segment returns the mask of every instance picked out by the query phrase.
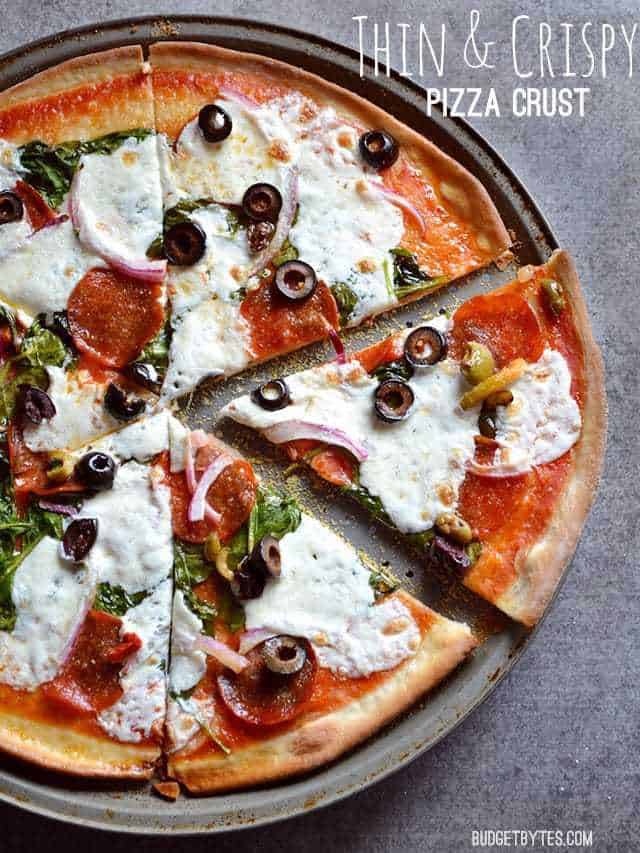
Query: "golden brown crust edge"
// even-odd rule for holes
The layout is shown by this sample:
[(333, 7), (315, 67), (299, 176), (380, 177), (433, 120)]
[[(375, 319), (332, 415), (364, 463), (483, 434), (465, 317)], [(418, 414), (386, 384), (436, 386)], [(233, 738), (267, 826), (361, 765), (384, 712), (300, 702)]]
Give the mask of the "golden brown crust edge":
[(153, 128), (155, 124), (150, 71), (143, 61), (142, 48), (138, 45), (131, 45), (73, 58), (47, 69), (0, 93), (0, 136), (19, 145), (37, 138), (51, 144), (74, 139), (86, 139), (117, 131), (141, 127)]
[[(510, 246), (511, 240), (498, 212), (483, 185), (463, 167), (425, 138), (396, 119), (388, 113), (361, 97), (312, 73), (271, 58), (249, 53), (235, 51), (213, 45), (185, 42), (163, 42), (151, 45), (149, 55), (154, 71), (189, 70), (211, 73), (213, 64), (217, 70), (255, 72), (289, 87), (294, 87), (321, 103), (327, 103), (355, 117), (365, 126), (383, 126), (395, 136), (409, 155), (410, 159), (437, 175), (444, 198), (477, 230), (477, 240), (488, 243), (486, 249), (495, 260)], [(157, 102), (156, 109), (159, 131), (168, 125), (172, 113), (182, 107), (174, 99)], [(181, 115), (180, 125), (193, 116), (193, 104), (189, 116)], [(204, 94), (200, 106), (207, 100)]]
[(529, 626), (534, 625), (541, 616), (555, 589), (564, 569), (574, 552), (596, 492), (605, 450), (607, 418), (607, 404), (602, 356), (593, 336), (575, 265), (567, 251), (556, 250), (545, 266), (548, 274), (560, 282), (568, 296), (584, 360), (585, 386), (582, 435), (575, 451), (573, 466), (549, 524), (540, 539), (529, 548), (526, 554), (519, 555), (518, 580), (494, 603), (511, 616)]
[[(253, 786), (308, 772), (330, 762), (374, 733), (392, 719), (407, 709), (421, 696), (448, 675), (478, 643), (467, 626), (433, 613), (433, 620), (415, 655), (400, 665), (382, 685), (350, 704), (326, 715), (307, 720), (289, 732), (232, 752), (227, 757), (221, 753), (198, 758), (169, 756), (168, 773), (184, 784), (191, 793), (204, 794)], [(396, 594), (416, 607), (418, 603), (405, 592)]]
[(19, 717), (0, 709), (0, 749), (12, 756), (32, 763), (49, 770), (62, 772), (80, 777), (114, 779), (147, 779), (152, 776), (155, 764), (161, 756), (159, 747), (120, 743), (106, 738), (94, 738), (65, 727), (63, 723), (59, 725)]

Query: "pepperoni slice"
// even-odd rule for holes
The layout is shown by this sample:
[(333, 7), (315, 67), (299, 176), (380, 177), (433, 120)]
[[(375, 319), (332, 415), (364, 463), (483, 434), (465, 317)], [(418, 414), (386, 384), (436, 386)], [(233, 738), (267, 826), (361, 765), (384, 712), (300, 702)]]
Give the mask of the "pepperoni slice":
[(61, 710), (78, 714), (97, 713), (114, 704), (122, 695), (119, 677), (124, 660), (141, 647), (141, 639), (135, 634), (128, 633), (120, 638), (121, 619), (101, 611), (92, 610), (88, 613), (74, 646), (70, 657), (56, 678), (42, 687), (43, 695)]
[(230, 712), (245, 723), (255, 726), (272, 726), (295, 719), (303, 710), (305, 701), (309, 699), (312, 692), (317, 669), (317, 662), (311, 645), (305, 640), (300, 640), (305, 644), (306, 659), (302, 668), (296, 674), (285, 676), (275, 674), (266, 667), (262, 658), (262, 644), (248, 653), (249, 663), (241, 673), (237, 674), (228, 669), (218, 676), (217, 683), (219, 692), (223, 702)]
[(164, 320), (164, 312), (161, 300), (162, 286), (134, 280), (108, 269), (94, 268), (86, 273), (75, 287), (69, 298), (67, 307), (70, 330), (75, 344), (80, 351), (88, 353), (100, 363), (109, 367), (120, 368), (133, 360), (160, 329)]
[(461, 359), (466, 341), (474, 340), (490, 348), (498, 367), (502, 367), (517, 357), (521, 357), (530, 362), (536, 362), (544, 351), (545, 339), (534, 310), (523, 296), (514, 290), (508, 288), (498, 292), (474, 297), (460, 307), (454, 314), (454, 324), (451, 334), (449, 353), (456, 359)]
[(249, 324), (251, 337), (251, 347), (255, 358), (261, 358), (286, 353), (302, 346), (327, 337), (329, 328), (339, 328), (339, 316), (335, 300), (329, 289), (323, 282), (319, 282), (313, 294), (306, 299), (298, 302), (288, 300), (278, 292), (273, 282), (266, 282), (248, 294), (242, 303), (241, 314)]
[(228, 542), (248, 518), (255, 501), (257, 486), (257, 481), (250, 464), (243, 460), (238, 459), (222, 471), (208, 492), (208, 502), (222, 516), (218, 525), (206, 519), (196, 522), (188, 521), (188, 511), (191, 495), (183, 472), (171, 473), (167, 475), (171, 493), (173, 531), (177, 537), (187, 542), (200, 543), (204, 541), (209, 533), (215, 531), (223, 543)]
[(31, 186), (25, 182), (18, 180), (13, 191), (19, 196), (25, 207), (32, 227), (34, 231), (38, 230), (57, 219), (56, 211), (52, 210), (42, 196)]

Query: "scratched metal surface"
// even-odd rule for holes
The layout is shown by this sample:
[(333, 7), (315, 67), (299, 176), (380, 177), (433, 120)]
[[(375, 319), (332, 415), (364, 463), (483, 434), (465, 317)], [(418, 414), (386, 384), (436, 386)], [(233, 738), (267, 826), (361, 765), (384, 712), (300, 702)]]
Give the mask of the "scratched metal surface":
[[(327, 768), (291, 782), (258, 790), (200, 799), (185, 797), (168, 804), (150, 796), (148, 785), (87, 783), (40, 771), (16, 761), (0, 758), (0, 798), (17, 806), (52, 817), (92, 827), (151, 834), (212, 832), (263, 824), (332, 803), (393, 772), (435, 744), (484, 699), (516, 661), (533, 637), (463, 588), (449, 573), (423, 572), (419, 560), (391, 531), (369, 520), (365, 512), (304, 471), (286, 472), (275, 451), (238, 426), (218, 421), (216, 415), (222, 404), (266, 377), (285, 374), (322, 361), (329, 351), (323, 345), (286, 357), (220, 386), (204, 386), (183, 408), (189, 423), (213, 430), (250, 457), (264, 478), (287, 486), (306, 507), (343, 534), (374, 561), (387, 562), (409, 590), (443, 614), (467, 621), (485, 641), (471, 659), (426, 699), (378, 735)], [(357, 55), (346, 49), (284, 28), (230, 19), (172, 16), (161, 20), (148, 18), (73, 31), (34, 44), (0, 58), (0, 88), (4, 88), (48, 66), (72, 56), (136, 41), (145, 45), (162, 38), (210, 41), (228, 47), (264, 53), (311, 70), (372, 100), (424, 134), (477, 175), (490, 192), (514, 238), (520, 263), (541, 263), (557, 245), (554, 237), (526, 189), (483, 139), (462, 121), (425, 116), (423, 94), (416, 86), (397, 77), (359, 79)], [(492, 269), (470, 277), (452, 289), (400, 310), (366, 330), (355, 330), (345, 337), (347, 349), (354, 349), (378, 339), (408, 320), (418, 320), (509, 279), (513, 271)]]

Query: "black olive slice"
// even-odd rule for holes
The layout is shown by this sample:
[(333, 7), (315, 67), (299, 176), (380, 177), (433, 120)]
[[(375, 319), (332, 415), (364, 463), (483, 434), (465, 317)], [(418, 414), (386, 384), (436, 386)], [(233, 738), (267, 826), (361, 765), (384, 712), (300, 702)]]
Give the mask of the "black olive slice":
[(206, 236), (202, 228), (194, 222), (179, 222), (167, 230), (164, 236), (164, 248), (166, 256), (170, 263), (180, 266), (186, 266), (195, 264), (201, 259), (205, 251), (206, 241)]
[(114, 417), (119, 420), (128, 421), (140, 415), (144, 410), (146, 405), (144, 400), (140, 398), (132, 398), (123, 390), (113, 383), (109, 383), (104, 399), (104, 405), (108, 412)]
[(292, 675), (298, 672), (303, 668), (307, 657), (305, 644), (290, 636), (281, 635), (266, 640), (262, 646), (262, 657), (267, 668), (272, 672), (279, 675)]
[(17, 404), (17, 408), (24, 418), (36, 425), (55, 416), (56, 410), (54, 403), (46, 392), (39, 388), (28, 384), (21, 384), (19, 387), (19, 394)]
[(265, 535), (255, 547), (251, 555), (251, 562), (255, 569), (260, 570), (273, 577), (279, 577), (281, 573), (281, 558), (279, 542), (274, 536)]
[(251, 397), (252, 401), (264, 409), (269, 411), (273, 411), (281, 409), (288, 405), (290, 401), (290, 395), (288, 387), (285, 381), (281, 379), (275, 379), (266, 382), (254, 389), (251, 393)]
[(251, 219), (258, 222), (265, 221), (276, 222), (282, 206), (282, 198), (278, 189), (272, 185), (265, 183), (256, 183), (249, 187), (244, 194), (242, 201), (242, 208), (246, 215)]
[(125, 376), (141, 387), (158, 394), (160, 392), (161, 384), (159, 380), (158, 373), (152, 365), (141, 362), (130, 362), (122, 371)]
[(264, 570), (253, 563), (250, 557), (245, 557), (240, 563), (234, 574), (233, 580), (230, 583), (234, 596), (240, 600), (246, 600), (258, 598), (260, 597), (264, 589), (266, 581), (266, 575)]
[(279, 292), (287, 299), (297, 301), (308, 298), (314, 291), (317, 285), (316, 273), (310, 265), (304, 262), (296, 260), (284, 262), (277, 270), (275, 276), (275, 284)]
[(366, 163), (377, 171), (389, 168), (395, 163), (399, 155), (399, 147), (397, 142), (394, 137), (385, 131), (381, 130), (371, 130), (366, 132), (360, 137), (359, 146), (361, 154)]
[(24, 215), (24, 206), (22, 201), (18, 195), (10, 191), (0, 192), (0, 225), (6, 224), (21, 220)]
[(75, 477), (84, 485), (92, 489), (101, 490), (106, 490), (112, 488), (116, 470), (116, 466), (113, 458), (106, 454), (101, 452), (89, 452), (82, 457), (76, 464), (74, 470)]
[(68, 319), (67, 311), (58, 311), (51, 313), (39, 313), (36, 318), (41, 327), (51, 332), (61, 339), (64, 344), (69, 348), (75, 350), (73, 339), (71, 334)]
[(486, 438), (495, 439), (497, 431), (496, 424), (496, 414), (495, 409), (487, 407), (483, 405), (478, 421), (479, 433)]
[(375, 411), (378, 417), (387, 422), (395, 422), (406, 418), (414, 402), (414, 392), (408, 383), (400, 379), (387, 379), (378, 386), (375, 393)]
[(98, 523), (97, 519), (89, 518), (83, 518), (72, 521), (67, 528), (64, 534), (61, 544), (61, 552), (64, 559), (74, 562), (78, 562), (82, 560), (86, 557), (96, 541), (98, 527)]
[(417, 367), (432, 365), (445, 358), (447, 351), (447, 344), (443, 335), (435, 327), (421, 326), (409, 334), (405, 341), (404, 348), (404, 355), (406, 359), (412, 366)]
[(272, 222), (266, 221), (259, 222), (251, 222), (247, 229), (247, 236), (250, 249), (252, 253), (257, 254), (267, 248), (275, 232), (275, 226)]
[(206, 141), (213, 143), (221, 142), (229, 136), (232, 130), (232, 120), (228, 113), (221, 107), (216, 104), (210, 104), (205, 106), (200, 110), (198, 118), (198, 125)]

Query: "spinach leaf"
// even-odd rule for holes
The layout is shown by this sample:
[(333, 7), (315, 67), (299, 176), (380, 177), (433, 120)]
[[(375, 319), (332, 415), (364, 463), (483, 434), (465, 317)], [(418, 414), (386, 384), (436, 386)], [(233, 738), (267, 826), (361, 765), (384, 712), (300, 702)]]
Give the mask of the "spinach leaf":
[(447, 281), (447, 276), (431, 278), (419, 267), (416, 257), (406, 249), (399, 247), (391, 250), (393, 261), (393, 290), (397, 299), (402, 299), (411, 294), (420, 291), (426, 291), (439, 286)]
[(295, 531), (301, 522), (301, 512), (294, 498), (271, 489), (259, 489), (257, 497), (249, 518), (248, 525), (247, 550), (250, 554), (256, 544), (266, 535), (271, 535), (280, 540), (287, 533)]
[(16, 346), (17, 336), (17, 327), (15, 315), (9, 308), (3, 305), (0, 305), (0, 324), (7, 324), (11, 333), (11, 343)]
[(346, 282), (339, 282), (332, 285), (330, 289), (337, 303), (341, 326), (345, 326), (348, 322), (359, 300), (357, 295), (351, 287)]
[(272, 260), (273, 265), (277, 268), (286, 262), (298, 259), (299, 255), (297, 248), (287, 238), (279, 251)]
[(213, 570), (213, 565), (205, 561), (202, 546), (176, 541), (174, 545), (174, 578), (176, 586), (184, 591), (206, 580)]
[(231, 593), (229, 588), (226, 587), (220, 597), (218, 604), (218, 614), (230, 631), (235, 632), (244, 629), (245, 625), (245, 615), (243, 607), (239, 604)]
[(84, 141), (72, 141), (52, 146), (36, 140), (21, 146), (18, 150), (21, 166), (25, 171), (23, 175), (24, 179), (40, 192), (52, 208), (59, 208), (70, 188), (70, 184), (83, 154), (110, 154), (129, 138), (141, 140), (153, 132), (147, 129), (135, 129), (130, 131), (112, 133), (92, 140)]
[(113, 585), (107, 582), (98, 584), (97, 593), (93, 604), (93, 608), (110, 614), (114, 616), (121, 617), (131, 608), (139, 604), (146, 598), (149, 593), (147, 591), (143, 591), (132, 594), (127, 593), (121, 585)]
[[(175, 225), (190, 221), (190, 214), (202, 208), (216, 203), (214, 199), (207, 197), (195, 199), (183, 199), (164, 212), (162, 232), (153, 240), (146, 251), (147, 257), (154, 259), (160, 259), (165, 257), (163, 243), (166, 232)], [(244, 227), (246, 223), (234, 210), (227, 210), (227, 220), (230, 236), (234, 238), (240, 227)]]
[(471, 562), (471, 565), (473, 565), (477, 562), (480, 557), (482, 553), (482, 545), (480, 541), (472, 541), (465, 546), (465, 551)]
[(425, 551), (432, 541), (435, 535), (434, 529), (430, 528), (429, 530), (411, 534), (407, 534), (406, 538), (415, 548), (421, 551)]
[(391, 378), (408, 380), (412, 377), (414, 372), (412, 366), (404, 359), (387, 363), (381, 365), (373, 371), (371, 375), (376, 378), (381, 382)]
[(204, 628), (207, 633), (211, 633), (213, 628), (213, 622), (218, 614), (217, 608), (212, 604), (198, 597), (196, 593), (192, 590), (183, 591), (183, 595), (186, 603), (189, 608), (204, 624)]
[(240, 562), (248, 553), (248, 524), (244, 524), (237, 532), (229, 543), (227, 551), (227, 565), (234, 572)]
[(61, 515), (43, 510), (33, 504), (24, 517), (18, 517), (13, 499), (9, 491), (5, 488), (0, 501), (0, 630), (11, 631), (15, 627), (16, 614), (11, 595), (14, 576), (21, 563), (45, 536), (61, 539), (63, 532), (63, 520)]
[(157, 334), (143, 349), (136, 360), (143, 363), (152, 365), (162, 378), (166, 372), (168, 366), (171, 337), (171, 327), (168, 321)]
[(14, 412), (20, 384), (27, 384), (46, 389), (48, 382), (45, 366), (62, 366), (68, 356), (68, 351), (59, 337), (43, 327), (38, 320), (35, 320), (25, 335), (19, 352), (0, 367), (0, 424), (9, 420)]
[(381, 499), (377, 496), (373, 495), (363, 486), (358, 483), (353, 485), (344, 486), (340, 489), (345, 492), (363, 506), (372, 516), (393, 527), (393, 523), (384, 509)]

